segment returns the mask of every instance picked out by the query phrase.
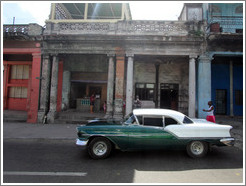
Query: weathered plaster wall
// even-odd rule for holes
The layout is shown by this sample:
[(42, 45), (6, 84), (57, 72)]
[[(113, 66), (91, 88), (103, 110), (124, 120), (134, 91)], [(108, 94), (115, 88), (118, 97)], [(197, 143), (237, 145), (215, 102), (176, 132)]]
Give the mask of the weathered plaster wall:
[[(97, 87), (101, 87), (101, 105), (102, 107), (104, 101), (106, 101), (107, 91), (107, 79), (108, 73), (107, 75), (108, 67), (107, 56), (105, 55), (67, 55), (64, 59), (64, 76), (63, 83), (62, 104), (62, 108), (65, 109), (70, 108), (71, 104), (69, 101), (70, 100), (71, 92), (71, 81), (77, 81), (86, 84), (84, 88), (85, 94), (85, 95), (89, 96), (89, 88), (90, 86)], [(78, 92), (80, 90), (74, 90), (79, 88), (77, 87), (73, 88), (73, 92), (76, 91)], [(81, 91), (81, 98), (83, 97), (83, 93)]]
[(107, 60), (107, 56), (105, 55), (69, 55), (65, 57), (64, 64), (64, 70), (86, 72), (103, 72), (107, 73), (107, 67), (108, 69)]
[[(163, 83), (175, 84), (179, 84), (179, 111), (183, 111), (182, 112), (187, 114), (188, 112), (188, 88), (189, 70), (189, 65), (188, 61), (179, 62), (163, 63), (160, 64), (159, 73), (159, 87), (158, 94), (159, 94), (158, 99), (160, 104), (160, 84)], [(155, 63), (153, 62), (147, 62), (136, 61), (134, 64), (134, 99), (135, 97), (135, 84), (138, 83), (155, 83), (155, 74), (156, 72), (155, 67)]]

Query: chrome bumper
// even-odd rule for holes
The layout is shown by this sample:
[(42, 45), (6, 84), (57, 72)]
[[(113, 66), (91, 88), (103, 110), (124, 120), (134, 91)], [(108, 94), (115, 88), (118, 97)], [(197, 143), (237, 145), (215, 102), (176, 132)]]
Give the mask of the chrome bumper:
[(79, 146), (86, 146), (88, 141), (87, 140), (85, 141), (78, 139), (76, 139), (76, 145)]
[(233, 146), (235, 142), (234, 138), (223, 138), (225, 139), (221, 139), (220, 142), (228, 146)]

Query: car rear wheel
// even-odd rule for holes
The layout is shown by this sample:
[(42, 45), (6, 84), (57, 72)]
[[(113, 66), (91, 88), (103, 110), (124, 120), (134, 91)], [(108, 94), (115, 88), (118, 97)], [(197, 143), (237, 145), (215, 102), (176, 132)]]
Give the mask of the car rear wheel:
[(91, 158), (96, 159), (102, 159), (106, 158), (110, 155), (112, 147), (111, 143), (108, 139), (101, 137), (97, 137), (93, 139), (89, 144), (88, 148), (88, 152), (91, 157)]
[(193, 158), (201, 158), (205, 156), (208, 152), (209, 147), (208, 143), (201, 141), (193, 141), (189, 143), (186, 148), (188, 155)]

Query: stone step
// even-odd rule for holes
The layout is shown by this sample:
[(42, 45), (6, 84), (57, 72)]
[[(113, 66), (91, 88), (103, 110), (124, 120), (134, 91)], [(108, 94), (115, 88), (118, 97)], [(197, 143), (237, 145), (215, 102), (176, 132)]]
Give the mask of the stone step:
[(4, 110), (3, 113), (3, 122), (26, 122), (27, 120), (27, 113), (26, 111), (22, 111), (8, 110)]

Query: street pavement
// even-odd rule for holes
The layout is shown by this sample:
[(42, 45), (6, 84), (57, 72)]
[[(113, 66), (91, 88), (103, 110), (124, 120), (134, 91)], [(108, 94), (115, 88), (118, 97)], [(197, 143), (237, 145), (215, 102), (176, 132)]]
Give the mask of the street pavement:
[(146, 152), (137, 153), (135, 152), (127, 152), (115, 151), (111, 157), (102, 161), (94, 161), (90, 158), (86, 151), (81, 151), (73, 145), (71, 145), (71, 141), (76, 139), (76, 127), (81, 124), (33, 124), (21, 122), (6, 122), (2, 123), (1, 132), (4, 145), (4, 174), (3, 179), (4, 183), (102, 183), (194, 183), (241, 183), (243, 179), (243, 137), (244, 129), (242, 119), (238, 119), (227, 117), (217, 117), (217, 122), (221, 124), (229, 124), (233, 126), (232, 135), (236, 140), (235, 147), (229, 148), (213, 148), (212, 155), (201, 159), (192, 159), (184, 156), (183, 152), (175, 153), (170, 151)]
[[(72, 139), (76, 140), (77, 134), (76, 127), (80, 125), (81, 124), (33, 124), (22, 122), (3, 122), (3, 123), (2, 127), (3, 131), (2, 135), (3, 139), (15, 138), (28, 139), (63, 139), (63, 140), (67, 139), (71, 140)], [(235, 147), (236, 147), (242, 150), (243, 148), (243, 143), (244, 139), (243, 135), (244, 131), (243, 119), (241, 118), (235, 118), (227, 117), (223, 116), (225, 117), (218, 117), (216, 118), (216, 122), (223, 125), (224, 124), (228, 124), (232, 126), (233, 126), (233, 128), (231, 132), (233, 137), (235, 138)]]

